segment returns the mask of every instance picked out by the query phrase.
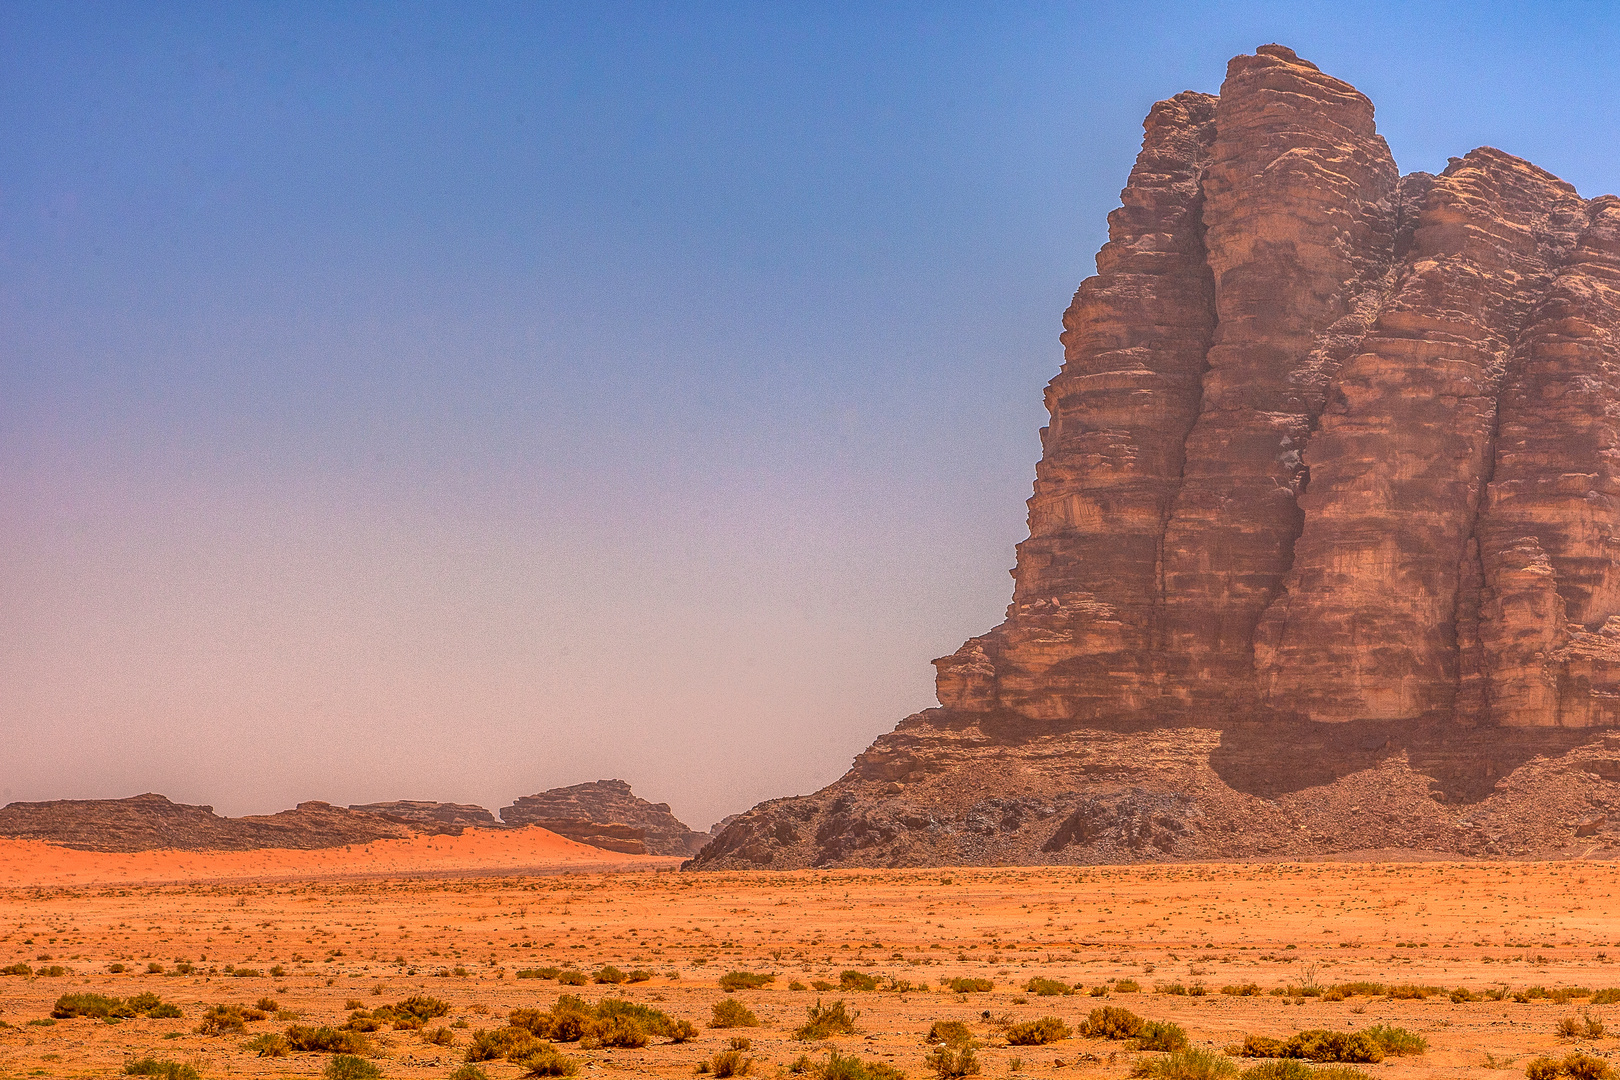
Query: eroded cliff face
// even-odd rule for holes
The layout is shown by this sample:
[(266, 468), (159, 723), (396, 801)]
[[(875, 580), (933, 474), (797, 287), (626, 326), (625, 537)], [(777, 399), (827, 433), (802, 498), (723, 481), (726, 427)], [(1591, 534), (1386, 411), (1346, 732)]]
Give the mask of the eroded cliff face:
[(1491, 147), (1454, 159), (1441, 175), (1399, 175), (1364, 95), (1278, 45), (1232, 60), (1219, 98), (1186, 92), (1156, 105), (1097, 267), (1064, 317), (1065, 364), (1045, 393), (1050, 415), (1006, 622), (936, 662), (939, 700), (949, 711), (1019, 715), (1035, 722), (1399, 721), (1477, 726), (1582, 726), (1620, 723), (1620, 507), (1614, 463), (1620, 431), (1620, 201), (1582, 199), (1567, 182)]

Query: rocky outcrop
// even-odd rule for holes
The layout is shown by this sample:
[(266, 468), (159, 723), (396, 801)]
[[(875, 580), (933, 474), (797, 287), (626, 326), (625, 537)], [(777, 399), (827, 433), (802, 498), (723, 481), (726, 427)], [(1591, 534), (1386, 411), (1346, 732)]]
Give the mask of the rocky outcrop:
[(350, 804), (350, 810), (380, 815), (391, 820), (415, 826), (423, 832), (442, 832), (458, 835), (466, 828), (498, 828), (501, 824), (488, 809), (475, 805), (422, 801), (400, 800), (367, 804)]
[(42, 802), (13, 802), (0, 809), (0, 836), (43, 841), (81, 850), (124, 852), (160, 849), (241, 851), (269, 848), (315, 849), (336, 847), (415, 835), (419, 830), (402, 823), (316, 801), (300, 803), (295, 809), (271, 815), (230, 818), (215, 816), (212, 807), (176, 804), (161, 795), (151, 793), (120, 800), (65, 800)]
[(615, 778), (559, 788), (520, 798), (499, 813), (506, 825), (535, 825), (583, 843), (613, 851), (632, 854), (689, 855), (698, 852), (709, 839), (708, 834), (695, 832), (673, 816), (667, 803), (653, 804), (634, 795), (629, 784)]
[(1382, 847), (1473, 855), (1565, 851), (1574, 823), (1617, 819), (1608, 734), (1591, 730), (1620, 722), (1620, 198), (1583, 199), (1567, 182), (1489, 146), (1452, 159), (1442, 173), (1399, 176), (1364, 95), (1278, 45), (1232, 60), (1219, 97), (1185, 92), (1156, 105), (1096, 267), (1064, 317), (1064, 366), (1045, 391), (1050, 414), (1006, 621), (935, 662), (940, 705), (879, 740), (843, 779), (813, 796), (764, 804), (722, 829), (696, 866), (789, 866), (974, 861), (1050, 861), (1323, 854)]

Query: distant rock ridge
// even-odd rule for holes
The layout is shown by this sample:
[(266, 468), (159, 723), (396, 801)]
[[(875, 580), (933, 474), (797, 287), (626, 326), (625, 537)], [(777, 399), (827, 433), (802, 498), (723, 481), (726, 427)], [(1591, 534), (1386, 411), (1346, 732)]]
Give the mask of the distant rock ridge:
[[(1535, 165), (1488, 146), (1453, 159), (1441, 173), (1399, 175), (1366, 96), (1278, 44), (1232, 59), (1219, 96), (1186, 92), (1156, 104), (1096, 266), (1063, 316), (1064, 365), (1044, 393), (1049, 415), (1006, 620), (935, 662), (939, 708), (911, 717), (865, 752), (845, 778), (812, 796), (763, 804), (726, 827), (695, 863), (698, 867), (910, 864), (938, 861), (1067, 861), (1345, 852), (1368, 846), (1484, 854), (1550, 852), (1620, 816), (1620, 786), (1592, 762), (1613, 760), (1607, 728), (1620, 725), (1620, 198), (1589, 198)], [(1358, 775), (1386, 781), (1362, 792)]]
[(426, 835), (461, 835), (466, 828), (499, 829), (536, 825), (582, 843), (620, 853), (691, 855), (708, 839), (708, 834), (694, 833), (671, 814), (667, 804), (653, 804), (634, 796), (628, 782), (606, 780), (524, 797), (503, 812), (504, 824), (483, 806), (407, 800), (350, 805), (347, 809), (318, 801), (301, 802), (295, 809), (271, 815), (230, 818), (217, 816), (210, 807), (174, 803), (162, 795), (149, 793), (125, 799), (13, 802), (0, 809), (0, 837), (38, 840), (81, 850), (127, 852), (163, 849), (240, 851), (270, 848), (317, 849)]
[(667, 803), (653, 804), (634, 795), (629, 784), (617, 779), (590, 782), (523, 797), (500, 811), (500, 817), (507, 825), (537, 825), (564, 836), (613, 851), (667, 855), (695, 855), (709, 839), (709, 834), (696, 832), (674, 817)]

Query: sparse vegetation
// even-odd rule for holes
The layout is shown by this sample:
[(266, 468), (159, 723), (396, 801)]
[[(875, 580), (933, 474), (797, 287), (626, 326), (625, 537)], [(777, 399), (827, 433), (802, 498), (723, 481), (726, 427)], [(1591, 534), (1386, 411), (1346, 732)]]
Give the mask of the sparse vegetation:
[(358, 1032), (324, 1026), (291, 1025), (285, 1031), (285, 1037), (292, 1050), (307, 1052), (340, 1053), (355, 1055), (370, 1053), (371, 1042)]
[(1141, 991), (1141, 986), (1136, 980), (1130, 979), (1120, 979), (1113, 985), (1113, 991), (1121, 993), (1136, 993)]
[(1038, 996), (1051, 996), (1070, 995), (1075, 992), (1069, 985), (1061, 981), (1037, 976), (1029, 979), (1024, 988), (1026, 993), (1034, 994)]
[(139, 1059), (131, 1059), (124, 1064), (122, 1071), (123, 1075), (153, 1077), (163, 1080), (200, 1080), (200, 1076), (196, 1069), (190, 1065), (174, 1061), (147, 1056)]
[(1606, 1028), (1602, 1020), (1588, 1012), (1578, 1015), (1570, 1014), (1561, 1018), (1555, 1027), (1555, 1033), (1562, 1038), (1601, 1038), (1605, 1033)]
[(925, 1041), (930, 1044), (943, 1043), (952, 1047), (970, 1046), (974, 1040), (971, 1030), (964, 1022), (947, 1020), (934, 1022), (929, 1029)]
[[(1321, 1029), (1313, 1029), (1299, 1032), (1285, 1040), (1251, 1035), (1234, 1051), (1241, 1056), (1303, 1059), (1320, 1063), (1376, 1063), (1383, 1060), (1386, 1052), (1381, 1043), (1366, 1032), (1346, 1032)], [(1386, 1029), (1415, 1038), (1402, 1029)]]
[(758, 1018), (742, 1001), (734, 998), (726, 998), (714, 1003), (712, 1007), (712, 1017), (708, 1027), (715, 1028), (755, 1027), (760, 1025)]
[[(719, 984), (721, 989), (727, 991), (759, 989), (775, 981), (775, 974), (763, 974), (744, 971), (730, 971), (720, 977)], [(860, 973), (849, 972), (851, 976)]]
[(992, 982), (986, 979), (961, 977), (950, 979), (946, 986), (953, 992), (962, 994), (969, 993), (986, 993), (992, 991), (994, 987)]
[(875, 991), (878, 987), (878, 980), (874, 977), (855, 970), (846, 970), (840, 973), (839, 988), (846, 991)]
[(1237, 1076), (1237, 1066), (1226, 1057), (1202, 1049), (1181, 1049), (1162, 1058), (1140, 1058), (1132, 1068), (1130, 1076), (1160, 1080), (1224, 1080)]
[(1032, 1021), (1010, 1025), (1006, 1030), (1006, 1037), (1010, 1045), (1025, 1046), (1034, 1046), (1045, 1045), (1070, 1037), (1071, 1032), (1067, 1024), (1055, 1016), (1048, 1016)]
[(964, 1077), (980, 1074), (981, 1066), (971, 1042), (959, 1044), (939, 1046), (927, 1056), (926, 1063), (939, 1080), (960, 1080)]
[(1526, 1067), (1525, 1074), (1528, 1080), (1614, 1080), (1614, 1072), (1606, 1061), (1602, 1058), (1580, 1052), (1573, 1052), (1560, 1059), (1542, 1057), (1532, 1060)]
[(1189, 1045), (1187, 1035), (1181, 1027), (1173, 1023), (1148, 1020), (1144, 1022), (1141, 1029), (1135, 1038), (1135, 1048), (1142, 1050), (1168, 1052), (1173, 1052), (1186, 1049)]
[(847, 1011), (844, 1000), (840, 999), (830, 1006), (823, 1007), (819, 1000), (807, 1010), (808, 1021), (794, 1032), (794, 1038), (807, 1041), (828, 1038), (834, 1035), (855, 1033), (855, 1021), (860, 1014)]
[(276, 1033), (263, 1033), (241, 1046), (244, 1051), (256, 1052), (257, 1056), (277, 1058), (288, 1056), (291, 1051), (290, 1045), (283, 1035)]
[(377, 1080), (383, 1075), (381, 1069), (370, 1061), (350, 1053), (338, 1053), (329, 1062), (323, 1074), (326, 1080)]
[(578, 1062), (574, 1059), (564, 1056), (552, 1046), (544, 1045), (523, 1056), (515, 1063), (526, 1070), (524, 1075), (528, 1077), (566, 1077), (575, 1075), (579, 1070)]
[(1141, 1017), (1126, 1009), (1113, 1006), (1105, 1006), (1092, 1010), (1080, 1027), (1080, 1034), (1086, 1037), (1120, 1040), (1136, 1037), (1141, 1031), (1145, 1022)]

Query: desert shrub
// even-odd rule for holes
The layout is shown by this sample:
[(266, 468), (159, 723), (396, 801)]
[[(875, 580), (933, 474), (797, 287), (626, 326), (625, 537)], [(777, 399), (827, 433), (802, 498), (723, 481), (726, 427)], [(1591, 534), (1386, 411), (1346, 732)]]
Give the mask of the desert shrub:
[(229, 972), (233, 977), (240, 978), (258, 978), (263, 977), (263, 973), (260, 969), (248, 968), (236, 968)]
[(753, 1058), (747, 1056), (739, 1050), (732, 1049), (716, 1053), (709, 1061), (709, 1072), (721, 1080), (728, 1077), (749, 1075), (754, 1063)]
[(346, 1053), (338, 1053), (329, 1062), (323, 1074), (326, 1080), (376, 1080), (382, 1076), (381, 1070), (373, 1063), (355, 1055)]
[(1371, 1074), (1347, 1065), (1330, 1065), (1319, 1066), (1311, 1071), (1315, 1080), (1373, 1080)]
[(589, 980), (585, 973), (575, 970), (566, 970), (558, 973), (556, 977), (558, 982), (563, 985), (580, 986), (586, 985)]
[(393, 1014), (396, 1027), (402, 1030), (413, 1030), (422, 1026), (426, 1021), (447, 1015), (450, 1011), (450, 1005), (441, 999), (424, 995), (414, 995), (393, 1004), (388, 1011)]
[(1232, 996), (1258, 996), (1262, 993), (1260, 987), (1253, 982), (1244, 984), (1228, 985), (1221, 987), (1221, 994)]
[(1589, 1003), (1595, 1005), (1602, 1005), (1620, 1003), (1620, 988), (1607, 988), (1594, 992)]
[(1296, 1059), (1281, 1059), (1263, 1062), (1242, 1071), (1239, 1080), (1315, 1080), (1317, 1070)]
[(136, 1010), (119, 998), (92, 993), (69, 993), (61, 996), (54, 1005), (51, 1015), (59, 1019), (83, 1016), (99, 1019), (114, 1017), (126, 1018), (136, 1016)]
[(580, 1041), (581, 1048), (590, 1049), (600, 1047), (639, 1048), (647, 1045), (652, 1035), (641, 1022), (632, 1016), (616, 1015), (593, 1020), (586, 1034)]
[[(275, 999), (268, 996), (263, 996), (255, 1003), (255, 1008), (268, 1014), (273, 1014), (279, 1010), (279, 1002)], [(135, 999), (131, 999), (132, 1003)]]
[(617, 985), (626, 981), (625, 973), (613, 965), (604, 965), (593, 976), (595, 983)]
[(960, 1080), (964, 1077), (979, 1074), (981, 1067), (970, 1041), (960, 1044), (940, 1046), (927, 1056), (926, 1063), (940, 1080)]
[(1198, 1049), (1182, 1049), (1161, 1058), (1146, 1058), (1137, 1060), (1130, 1073), (1132, 1077), (1154, 1078), (1154, 1080), (1224, 1080), (1237, 1076), (1237, 1068), (1229, 1059), (1209, 1051)]
[(287, 1041), (282, 1035), (275, 1033), (263, 1033), (243, 1045), (242, 1050), (256, 1052), (257, 1056), (277, 1058), (288, 1056), (291, 1048)]
[(123, 1075), (157, 1077), (163, 1080), (200, 1080), (200, 1076), (196, 1069), (192, 1066), (171, 1060), (162, 1060), (149, 1056), (141, 1059), (132, 1059), (126, 1062), (122, 1070)]
[(1406, 1029), (1383, 1024), (1378, 1024), (1365, 1029), (1362, 1033), (1378, 1045), (1386, 1055), (1404, 1056), (1420, 1054), (1427, 1050), (1428, 1044), (1424, 1038)]
[(1073, 994), (1073, 988), (1058, 980), (1039, 977), (1033, 977), (1025, 984), (1024, 991), (1039, 996), (1056, 996)]
[(1187, 987), (1179, 983), (1172, 983), (1168, 984), (1159, 984), (1155, 986), (1155, 992), (1161, 994), (1177, 996), (1186, 996), (1188, 993)]
[(116, 974), (122, 974), (129, 970), (128, 966), (122, 963), (114, 963), (109, 965), (108, 969), (109, 973)]
[(818, 992), (825, 992), (838, 989), (837, 985), (827, 981), (826, 980), (812, 980), (810, 984), (810, 988)]
[(1128, 979), (1121, 979), (1116, 982), (1113, 988), (1116, 992), (1125, 993), (1135, 993), (1141, 991), (1141, 986), (1136, 980)]
[(931, 1044), (942, 1043), (954, 1047), (967, 1046), (973, 1042), (973, 1035), (968, 1025), (960, 1021), (947, 1021), (934, 1021), (927, 1034), (926, 1041)]
[(442, 1025), (436, 1028), (430, 1029), (424, 1028), (421, 1032), (421, 1038), (423, 1042), (431, 1045), (446, 1046), (454, 1045), (454, 1035), (450, 1028)]
[(1189, 1044), (1185, 1031), (1175, 1023), (1146, 1020), (1136, 1038), (1136, 1048), (1141, 1050), (1171, 1052), (1186, 1049)]
[(1344, 1032), (1321, 1029), (1312, 1029), (1300, 1032), (1289, 1038), (1285, 1044), (1285, 1056), (1319, 1062), (1344, 1063), (1378, 1063), (1385, 1055), (1383, 1048), (1375, 1039), (1364, 1032)]
[(652, 971), (644, 969), (634, 969), (626, 973), (626, 982), (634, 984), (648, 981), (652, 979), (654, 975)]
[(1392, 1000), (1425, 1000), (1427, 996), (1441, 992), (1439, 988), (1408, 983), (1387, 986), (1386, 994)]
[(1480, 995), (1476, 994), (1464, 987), (1457, 987), (1450, 991), (1449, 996), (1450, 1000), (1454, 1003), (1463, 1003), (1476, 1001), (1480, 1000)]
[(1006, 1030), (1006, 1037), (1010, 1045), (1027, 1046), (1045, 1045), (1071, 1036), (1071, 1031), (1063, 1021), (1052, 1015), (1032, 1021), (1010, 1025)]
[(33, 975), (33, 968), (28, 964), (24, 962), (18, 962), (0, 969), (0, 975), (13, 975), (17, 976), (28, 977)]
[(1550, 996), (1554, 1003), (1561, 1005), (1569, 1003), (1569, 1001), (1592, 996), (1592, 991), (1588, 988), (1580, 986), (1554, 988), (1551, 992)]
[(531, 968), (529, 969), (522, 969), (516, 972), (516, 979), (555, 979), (559, 973), (559, 968)]
[(357, 1010), (350, 1015), (344, 1026), (349, 1030), (360, 1032), (374, 1032), (383, 1028), (391, 1016), (382, 1010), (378, 1010), (383, 1016), (375, 1016), (364, 1010)]
[(1385, 985), (1379, 982), (1365, 981), (1355, 981), (1336, 984), (1330, 988), (1348, 997), (1357, 995), (1370, 997), (1381, 996), (1385, 993)]
[(1087, 1018), (1080, 1026), (1080, 1035), (1093, 1038), (1125, 1039), (1134, 1037), (1140, 1033), (1144, 1023), (1143, 1019), (1130, 1011), (1120, 1007), (1104, 1006), (1091, 1011)]
[(1532, 1060), (1526, 1067), (1526, 1080), (1562, 1080), (1567, 1077), (1573, 1080), (1613, 1080), (1615, 1074), (1604, 1059), (1578, 1052), (1573, 1052), (1560, 1059), (1543, 1057)]
[(760, 1025), (758, 1018), (742, 1001), (734, 998), (726, 998), (714, 1003), (712, 1007), (712, 1019), (708, 1025), (712, 1028), (756, 1027)]
[(993, 991), (993, 984), (990, 980), (974, 978), (952, 978), (947, 984), (948, 988), (954, 993), (981, 993)]
[(1238, 1047), (1227, 1047), (1227, 1052), (1246, 1057), (1283, 1058), (1289, 1057), (1286, 1043), (1282, 1040), (1264, 1036), (1248, 1035)]
[(54, 965), (43, 966), (35, 970), (34, 974), (37, 976), (48, 977), (60, 977), (69, 974), (69, 970), (62, 965)]
[(360, 1010), (364, 1010), (366, 1005), (359, 999), (350, 998), (345, 1000), (344, 1009), (349, 1011)]
[(696, 1038), (699, 1034), (698, 1030), (688, 1019), (673, 1020), (670, 1030), (666, 1033), (673, 1043), (678, 1044), (688, 1042)]
[(342, 1053), (356, 1055), (370, 1052), (371, 1043), (361, 1033), (324, 1026), (291, 1025), (285, 1030), (284, 1035), (292, 1049), (303, 1052)]
[[(775, 981), (776, 976), (772, 974), (762, 974), (743, 971), (730, 971), (720, 977), (719, 984), (720, 988), (727, 991), (733, 991), (743, 989), (759, 989)], [(847, 974), (860, 974), (851, 972)]]
[(792, 980), (789, 984), (788, 989), (791, 991), (804, 991), (810, 988), (804, 983), (798, 980)]
[(854, 1023), (860, 1012), (850, 1013), (840, 998), (832, 1005), (824, 1008), (819, 1000), (807, 1010), (808, 1021), (794, 1032), (795, 1038), (802, 1040), (814, 1040), (828, 1038), (837, 1034), (854, 1034), (855, 1028)]
[(798, 1068), (801, 1073), (812, 1073), (820, 1080), (905, 1080), (905, 1073), (882, 1062), (865, 1061), (854, 1055), (841, 1055), (835, 1050), (830, 1052), (827, 1060), (819, 1063), (812, 1062), (806, 1055), (797, 1060), (789, 1069)]
[(534, 1034), (525, 1028), (509, 1026), (502, 1028), (477, 1030), (473, 1032), (472, 1039), (463, 1059), (468, 1062), (492, 1061), (507, 1058), (516, 1059), (537, 1050), (542, 1044)]
[(875, 977), (853, 970), (845, 970), (840, 975), (840, 988), (846, 991), (875, 991), (878, 986), (878, 981)]
[(561, 1054), (552, 1046), (544, 1045), (522, 1056), (515, 1063), (526, 1070), (524, 1075), (528, 1077), (565, 1077), (575, 1075), (579, 1069), (577, 1061)]
[(473, 1064), (463, 1064), (449, 1074), (448, 1080), (489, 1080), (488, 1074), (484, 1070)]

